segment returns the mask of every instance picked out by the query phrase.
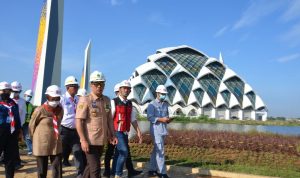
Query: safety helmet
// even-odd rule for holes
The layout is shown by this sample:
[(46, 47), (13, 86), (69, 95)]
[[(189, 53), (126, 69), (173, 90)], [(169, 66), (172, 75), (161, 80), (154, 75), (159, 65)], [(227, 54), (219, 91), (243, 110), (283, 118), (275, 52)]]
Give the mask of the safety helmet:
[(77, 93), (78, 96), (86, 96), (87, 94), (87, 93), (86, 89), (82, 88), (80, 88)]
[(119, 86), (120, 86), (118, 82), (114, 87), (114, 92), (119, 92)]
[(30, 88), (28, 91), (27, 89), (24, 93), (24, 95), (31, 96), (33, 96), (33, 92)]
[(78, 85), (78, 83), (77, 79), (73, 76), (68, 76), (65, 80), (65, 86), (70, 85)]
[(22, 90), (22, 86), (20, 82), (16, 81), (15, 81), (11, 83), (11, 87), (12, 91), (19, 92)]
[(131, 88), (131, 85), (129, 81), (128, 80), (124, 80), (120, 83), (119, 84), (119, 88), (123, 87), (127, 87)]
[(4, 81), (2, 82), (0, 82), (0, 90), (11, 89), (11, 86), (8, 82)]
[(167, 94), (168, 93), (166, 87), (163, 85), (159, 85), (158, 87), (157, 85), (156, 92), (158, 93)]
[(52, 85), (48, 87), (45, 93), (45, 94), (50, 96), (53, 97), (60, 97), (61, 95), (61, 89), (56, 85)]
[(96, 71), (95, 71), (91, 73), (90, 78), (90, 82), (105, 82), (106, 81), (104, 76), (102, 72)]

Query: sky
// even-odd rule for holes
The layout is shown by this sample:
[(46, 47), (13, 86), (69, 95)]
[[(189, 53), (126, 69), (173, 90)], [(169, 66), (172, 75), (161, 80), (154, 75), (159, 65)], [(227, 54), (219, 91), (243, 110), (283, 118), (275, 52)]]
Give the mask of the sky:
[[(115, 84), (130, 77), (135, 68), (147, 61), (147, 57), (155, 53), (157, 49), (182, 45), (188, 45), (212, 57), (219, 58), (220, 51), (226, 65), (237, 73), (242, 79), (248, 83), (263, 100), (269, 109), (269, 116), (296, 118), (300, 118), (300, 0), (245, 0), (241, 1), (231, 0), (222, 1), (217, 0), (121, 0), (64, 0), (64, 16), (62, 58), (62, 88), (65, 78), (71, 74), (79, 79), (82, 71), (84, 58), (84, 51), (89, 40), (92, 40), (91, 59), (91, 71), (96, 70), (103, 72), (107, 80), (104, 93), (109, 96), (113, 96), (113, 88)], [(16, 0), (0, 1), (0, 81), (6, 81), (11, 82), (16, 80), (22, 83), (24, 91), (31, 86), (41, 10), (43, 1), (31, 0), (22, 1)]]

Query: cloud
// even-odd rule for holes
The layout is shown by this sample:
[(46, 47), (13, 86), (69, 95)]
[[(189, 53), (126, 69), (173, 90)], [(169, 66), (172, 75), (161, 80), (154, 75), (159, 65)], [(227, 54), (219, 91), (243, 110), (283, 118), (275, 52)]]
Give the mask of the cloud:
[(257, 23), (263, 18), (269, 15), (281, 7), (282, 3), (284, 3), (284, 1), (272, 1), (262, 0), (260, 1), (251, 1), (250, 5), (244, 12), (239, 20), (234, 24), (233, 29), (234, 30), (235, 30), (246, 27), (251, 26)]
[(156, 13), (158, 12), (150, 14), (150, 16), (148, 18), (149, 21), (156, 24), (163, 26), (168, 26), (170, 25), (161, 13)]
[(285, 63), (293, 60), (299, 60), (300, 58), (300, 53), (297, 53), (293, 54), (286, 56), (281, 57), (276, 60), (281, 63)]
[(111, 5), (114, 6), (121, 5), (122, 4), (120, 0), (110, 0)]
[(300, 17), (300, 1), (298, 0), (293, 0), (288, 4), (288, 8), (282, 16), (281, 19), (285, 21), (288, 21), (296, 19)]
[(214, 38), (220, 37), (221, 36), (227, 31), (228, 27), (229, 26), (225, 26), (223, 27), (214, 34)]
[(300, 40), (300, 23), (299, 23), (295, 25), (290, 29), (290, 30), (281, 36), (281, 38), (282, 40), (287, 42), (291, 44), (289, 45), (295, 46), (299, 44), (300, 43), (299, 38)]

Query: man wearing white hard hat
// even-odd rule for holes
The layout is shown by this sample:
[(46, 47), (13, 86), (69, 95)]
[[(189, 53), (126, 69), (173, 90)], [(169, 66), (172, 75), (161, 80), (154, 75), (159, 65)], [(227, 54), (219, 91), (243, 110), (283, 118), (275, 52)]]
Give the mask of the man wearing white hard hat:
[[(22, 91), (22, 86), (20, 82), (16, 81), (15, 81), (11, 83), (12, 91), (10, 97), (17, 103), (19, 108), (19, 112), (21, 124), (21, 126), (23, 131), (23, 126), (25, 122), (26, 110), (26, 102), (22, 97), (21, 99), (20, 94)], [(20, 158), (19, 149), (19, 147), (16, 151), (18, 156), (17, 157), (15, 168), (17, 170), (23, 167), (24, 166), (20, 163), (22, 162)], [(21, 134), (24, 138), (24, 134), (22, 133)]]
[(4, 159), (5, 171), (5, 177), (8, 178), (13, 178), (14, 176), (15, 165), (17, 154), (16, 150), (18, 149), (18, 140), (19, 132), (21, 128), (19, 113), (18, 106), (10, 97), (11, 89), (11, 85), (8, 83), (4, 81), (5, 82), (0, 82), (0, 153), (4, 151), (4, 155), (5, 161)]
[(31, 102), (30, 102), (33, 96), (33, 94), (32, 90), (26, 90), (24, 93), (24, 98), (26, 102), (26, 112), (25, 121), (22, 128), (23, 132), (23, 135), (27, 148), (28, 155), (32, 155), (32, 141), (29, 134), (28, 126), (32, 115), (36, 107), (31, 104)]
[(90, 76), (90, 83), (91, 93), (86, 96), (80, 97), (77, 107), (76, 112), (76, 125), (77, 131), (80, 137), (81, 146), (86, 155), (87, 163), (84, 173), (83, 178), (99, 178), (101, 174), (100, 158), (102, 154), (104, 145), (109, 141), (113, 144), (115, 144), (118, 142), (115, 136), (113, 128), (113, 122), (111, 112), (110, 100), (107, 96), (103, 95), (103, 91), (105, 86), (105, 78), (103, 74), (98, 71), (94, 71)]
[[(114, 122), (114, 128), (116, 135), (118, 139), (118, 143), (116, 146), (116, 151), (114, 145), (108, 144), (108, 148), (105, 155), (105, 171), (103, 176), (109, 177), (111, 174), (117, 177), (121, 177), (123, 173), (123, 166), (126, 161), (126, 167), (128, 170), (128, 177), (132, 177), (138, 175), (142, 173), (142, 171), (138, 171), (134, 169), (131, 158), (129, 145), (128, 144), (128, 132), (129, 134), (131, 124), (132, 124), (137, 133), (138, 138), (140, 143), (142, 142), (142, 135), (136, 119), (136, 112), (133, 107), (131, 101), (127, 99), (127, 98), (131, 91), (131, 85), (129, 81), (125, 80), (115, 86), (114, 91), (117, 91), (116, 87), (119, 87), (118, 91), (118, 95), (111, 101), (112, 111), (112, 115)], [(114, 160), (113, 161), (112, 172), (110, 172), (110, 160), (113, 154), (114, 150), (115, 150)]]
[(65, 82), (66, 92), (61, 98), (60, 103), (64, 110), (64, 115), (61, 122), (60, 132), (62, 140), (62, 146), (63, 150), (62, 154), (63, 160), (63, 165), (66, 166), (71, 166), (68, 160), (70, 153), (72, 152), (74, 156), (74, 160), (75, 166), (77, 170), (77, 177), (82, 177), (86, 165), (85, 156), (81, 149), (80, 140), (78, 134), (76, 130), (76, 121), (75, 117), (76, 113), (76, 108), (78, 101), (78, 96), (76, 95), (78, 91), (79, 86), (77, 80), (74, 76), (70, 76), (65, 79)]
[(60, 134), (59, 129), (63, 115), (63, 109), (60, 105), (61, 90), (57, 85), (52, 85), (47, 88), (45, 93), (47, 100), (44, 104), (36, 108), (31, 118), (29, 125), (29, 129), (33, 144), (33, 154), (36, 158), (37, 162), (37, 177), (42, 178), (47, 178), (48, 161), (49, 156), (52, 167), (52, 178), (62, 178), (62, 155), (61, 157), (62, 150), (62, 143)]
[(155, 177), (157, 176), (161, 178), (169, 178), (166, 171), (165, 159), (164, 142), (166, 135), (168, 134), (167, 129), (167, 124), (171, 122), (171, 118), (170, 120), (169, 115), (168, 108), (169, 106), (167, 102), (165, 102), (166, 94), (168, 93), (166, 87), (163, 85), (158, 85), (156, 89), (156, 99), (149, 103), (147, 110), (147, 118), (150, 122), (150, 134), (152, 138), (154, 146), (153, 149), (150, 160), (150, 166), (148, 174), (149, 177)]
[(115, 96), (118, 96), (119, 92), (119, 87), (120, 89), (119, 85), (120, 87), (120, 83), (118, 83), (114, 86), (114, 90)]

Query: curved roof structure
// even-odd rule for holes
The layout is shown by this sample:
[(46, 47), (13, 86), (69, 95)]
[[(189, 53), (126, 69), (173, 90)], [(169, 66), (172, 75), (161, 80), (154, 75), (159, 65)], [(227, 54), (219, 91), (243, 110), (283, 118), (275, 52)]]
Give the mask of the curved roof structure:
[(230, 119), (235, 117), (241, 119), (258, 119), (265, 120), (267, 116), (267, 110), (265, 104), (248, 83), (247, 83), (223, 62), (222, 56), (220, 54), (220, 60), (210, 57), (202, 52), (188, 46), (184, 45), (176, 47), (171, 47), (160, 49), (154, 54), (149, 56), (147, 62), (137, 67), (130, 78), (132, 89), (129, 99), (133, 100), (135, 106), (140, 113), (145, 113), (148, 103), (155, 98), (155, 90), (158, 85), (166, 85), (168, 92), (166, 101), (170, 104), (172, 114), (199, 115), (208, 115), (209, 117)]

